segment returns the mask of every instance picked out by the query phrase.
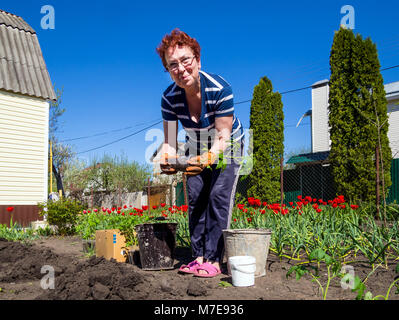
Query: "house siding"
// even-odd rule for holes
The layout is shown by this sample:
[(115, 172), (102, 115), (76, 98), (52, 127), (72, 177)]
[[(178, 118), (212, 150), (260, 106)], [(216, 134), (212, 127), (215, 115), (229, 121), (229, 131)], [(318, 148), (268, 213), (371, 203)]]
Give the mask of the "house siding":
[(329, 88), (328, 84), (324, 84), (326, 85), (314, 87), (312, 91), (312, 153), (319, 152), (328, 151), (330, 148), (330, 141), (328, 119), (328, 110)]
[(3, 91), (0, 91), (0, 205), (34, 205), (47, 199), (48, 161), (48, 133), (49, 111), (49, 103), (43, 99), (35, 98)]
[[(318, 152), (329, 151), (331, 146), (328, 121), (329, 113), (328, 109), (329, 89), (328, 82), (324, 80), (313, 85), (312, 90), (312, 152), (314, 153)], [(389, 121), (388, 138), (389, 140), (393, 158), (399, 158), (399, 98), (393, 97), (391, 93), (387, 93), (388, 102), (387, 107), (389, 118), (388, 123)], [(394, 92), (399, 86), (399, 82), (396, 82), (385, 85), (386, 92)]]
[(399, 158), (399, 98), (398, 100), (390, 102), (388, 105), (389, 123), (388, 136), (392, 153), (392, 156), (394, 159)]

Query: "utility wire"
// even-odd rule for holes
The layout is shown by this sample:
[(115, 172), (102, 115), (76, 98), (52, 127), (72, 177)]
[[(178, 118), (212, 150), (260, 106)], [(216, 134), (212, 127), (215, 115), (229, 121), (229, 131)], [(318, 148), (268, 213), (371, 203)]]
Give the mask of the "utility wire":
[[(147, 127), (133, 133), (121, 138), (103, 145), (98, 147), (93, 148), (85, 151), (79, 152), (76, 154), (80, 154), (96, 150), (115, 143), (124, 140), (144, 131), (145, 130), (155, 126), (163, 122), (163, 120), (161, 120)], [(309, 86), (301, 88), (286, 91), (280, 93), (281, 95), (294, 92), (301, 91), (307, 89), (312, 88), (312, 86)], [(391, 69), (398, 68), (399, 66), (399, 65), (395, 65), (397, 66), (393, 66), (381, 69), (379, 70), (383, 71)], [(242, 101), (234, 103), (236, 104), (236, 105), (252, 101), (252, 99), (248, 100)]]
[(80, 154), (96, 150), (107, 146), (123, 140), (129, 138), (150, 128), (161, 123), (162, 123), (163, 120), (161, 120), (149, 126), (126, 136), (108, 143), (101, 146), (97, 147), (77, 153), (78, 154)]
[(66, 142), (80, 140), (89, 138), (99, 136), (116, 132), (122, 131), (133, 128), (137, 126), (145, 125), (146, 124), (150, 122), (157, 121), (159, 121), (159, 119), (155, 120), (142, 123), (136, 124), (135, 126), (131, 126), (120, 129), (110, 130), (112, 131), (101, 132), (96, 134), (85, 136), (74, 138), (66, 139), (59, 142)]

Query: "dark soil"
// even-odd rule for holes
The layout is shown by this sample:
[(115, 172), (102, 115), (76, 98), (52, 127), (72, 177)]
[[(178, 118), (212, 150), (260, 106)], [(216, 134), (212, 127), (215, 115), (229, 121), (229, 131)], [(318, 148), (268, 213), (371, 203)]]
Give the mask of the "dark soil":
[[(295, 262), (287, 260), (280, 261), (276, 256), (270, 253), (267, 262), (267, 271), (265, 276), (256, 278), (254, 287), (234, 287), (221, 285), (231, 283), (231, 277), (227, 275), (226, 265), (223, 263), (224, 273), (212, 279), (196, 278), (191, 275), (179, 274), (177, 270), (182, 265), (191, 261), (191, 251), (187, 248), (175, 248), (175, 266), (174, 270), (154, 271), (143, 271), (138, 264), (119, 263), (114, 260), (108, 261), (103, 258), (87, 257), (83, 252), (81, 239), (73, 237), (50, 237), (38, 240), (29, 245), (16, 242), (9, 242), (0, 239), (0, 300), (168, 300), (321, 300), (322, 296), (317, 284), (311, 281), (310, 275), (305, 275), (298, 282), (293, 275), (287, 279), (285, 274)], [(380, 267), (371, 274), (367, 282), (367, 291), (371, 291), (374, 296), (378, 294), (385, 295), (389, 286), (398, 275), (395, 271), (396, 262), (390, 261), (388, 268)], [(327, 300), (354, 300), (357, 294), (341, 287), (340, 279), (336, 277), (331, 284), (327, 296)], [(52, 266), (55, 274), (55, 289), (45, 289), (41, 288), (41, 280), (48, 272), (41, 273), (43, 266)], [(355, 274), (364, 279), (373, 269), (366, 263), (355, 263), (354, 268)], [(389, 300), (399, 300), (399, 296), (392, 288)], [(326, 270), (322, 269), (320, 282), (326, 284)]]

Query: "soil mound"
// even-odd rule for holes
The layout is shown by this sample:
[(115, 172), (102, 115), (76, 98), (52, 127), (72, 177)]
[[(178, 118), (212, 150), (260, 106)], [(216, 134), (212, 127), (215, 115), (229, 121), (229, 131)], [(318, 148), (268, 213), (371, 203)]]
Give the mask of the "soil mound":
[(31, 245), (25, 244), (18, 242), (10, 242), (4, 239), (0, 239), (0, 261), (2, 266), (0, 274), (0, 282), (15, 282), (21, 280), (37, 280), (43, 278), (42, 267), (48, 265), (53, 266), (55, 277), (66, 271), (67, 269), (73, 262), (70, 258), (59, 256), (55, 254), (49, 249), (40, 249), (36, 248)]
[(190, 279), (183, 277), (173, 270), (169, 272), (147, 272), (139, 271), (136, 266), (126, 263), (118, 263), (115, 259), (108, 260), (94, 256), (85, 260), (78, 260), (72, 256), (57, 254), (51, 249), (17, 242), (10, 242), (4, 239), (0, 239), (0, 283), (22, 283), (33, 280), (42, 280), (44, 276), (48, 274), (48, 268), (42, 269), (45, 265), (54, 269), (54, 287), (48, 289), (38, 288), (38, 293), (35, 297), (36, 300), (117, 300), (170, 299), (207, 296), (209, 287), (205, 286), (197, 279)]

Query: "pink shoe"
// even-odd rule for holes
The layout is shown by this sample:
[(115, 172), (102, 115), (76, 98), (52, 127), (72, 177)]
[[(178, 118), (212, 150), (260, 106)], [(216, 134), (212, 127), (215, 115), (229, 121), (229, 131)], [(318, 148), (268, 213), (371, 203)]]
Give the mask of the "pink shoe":
[[(190, 274), (195, 274), (197, 269), (200, 265), (200, 263), (196, 260), (193, 261), (186, 265), (182, 265), (179, 269), (179, 272)], [(187, 268), (190, 270), (183, 270)]]
[[(196, 269), (196, 273), (195, 271), (194, 276), (199, 277), (209, 278), (214, 277), (220, 274), (221, 274), (221, 270), (216, 268), (215, 266), (207, 262), (206, 262), (197, 267)], [(199, 274), (199, 270), (203, 270), (207, 272), (207, 274)]]

